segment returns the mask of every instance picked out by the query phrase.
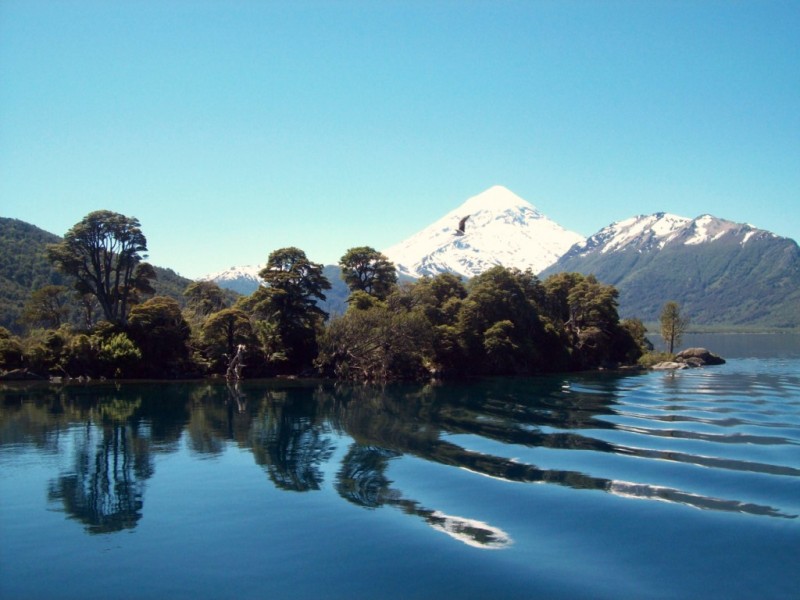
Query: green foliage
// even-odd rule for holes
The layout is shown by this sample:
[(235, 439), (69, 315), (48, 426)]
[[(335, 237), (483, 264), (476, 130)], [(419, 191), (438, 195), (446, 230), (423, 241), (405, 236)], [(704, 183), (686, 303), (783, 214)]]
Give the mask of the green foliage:
[(428, 361), (430, 372), (438, 376), (450, 376), (467, 372), (466, 361), (467, 356), (461, 333), (457, 325), (464, 300), (467, 296), (467, 291), (460, 278), (451, 274), (441, 274), (432, 278), (426, 277), (410, 286), (406, 285), (399, 287), (390, 299), (395, 305), (399, 299), (405, 295), (406, 299), (403, 303), (409, 309), (413, 308), (425, 317), (430, 325), (431, 335), (432, 354)]
[(140, 228), (139, 220), (106, 210), (99, 210), (91, 213), (69, 230), (61, 242), (47, 246), (48, 257), (58, 269), (75, 280), (75, 289), (82, 294), (90, 294), (96, 297), (107, 320), (113, 323), (126, 324), (130, 305), (136, 302), (141, 294), (151, 294), (155, 292), (149, 282), (156, 276), (151, 265), (141, 264), (141, 253), (146, 252), (146, 239)]
[(259, 274), (266, 284), (242, 301), (240, 306), (257, 320), (262, 320), (275, 325), (286, 360), (282, 365), (282, 369), (298, 371), (311, 367), (317, 353), (317, 336), (327, 315), (316, 303), (325, 299), (324, 291), (332, 287), (323, 273), (322, 265), (309, 261), (304, 252), (294, 246), (277, 250), (270, 254), (266, 266)]
[[(31, 302), (32, 294), (47, 286), (62, 286), (72, 290), (74, 281), (66, 275), (57, 270), (47, 256), (46, 248), (48, 244), (56, 244), (63, 240), (59, 237), (18, 220), (0, 218), (0, 325), (18, 334), (24, 333), (26, 323), (34, 327), (53, 327), (52, 322), (48, 323), (33, 315), (26, 315), (37, 319), (32, 322), (23, 317), (25, 306)], [(103, 315), (99, 304), (92, 294), (83, 295), (76, 292), (63, 294), (66, 318), (61, 321), (86, 330), (91, 329)], [(157, 295), (172, 297), (181, 304), (186, 303), (182, 293), (190, 281), (169, 269), (153, 267), (157, 279), (150, 282)], [(231, 294), (224, 291), (229, 303)]]
[(32, 291), (48, 285), (65, 285), (69, 282), (66, 277), (54, 269), (46, 256), (45, 249), (46, 244), (58, 242), (59, 237), (18, 220), (0, 217), (0, 327), (4, 327), (18, 334), (23, 332), (23, 323), (21, 319), (23, 308)]
[(60, 374), (63, 369), (64, 352), (71, 334), (68, 328), (57, 330), (36, 329), (31, 331), (24, 341), (25, 365), (29, 370), (39, 375), (46, 375), (52, 373)]
[(376, 380), (432, 376), (532, 374), (536, 372), (586, 368), (635, 362), (641, 354), (645, 330), (639, 321), (620, 324), (616, 307), (616, 289), (579, 274), (559, 275), (543, 283), (531, 273), (496, 266), (472, 280), (467, 287), (451, 275), (425, 278), (414, 284), (397, 286), (384, 303), (373, 299), (368, 294), (356, 295), (346, 314), (330, 323), (322, 339), (318, 364), (330, 374), (345, 379)]
[(349, 295), (348, 303), (353, 310), (366, 310), (377, 305), (381, 303), (376, 297), (371, 295), (367, 292), (362, 290), (355, 290)]
[(674, 360), (675, 355), (667, 352), (654, 352), (650, 351), (643, 354), (638, 358), (637, 364), (645, 368), (649, 368), (656, 364)]
[(625, 332), (629, 340), (629, 346), (623, 357), (623, 362), (630, 364), (636, 361), (640, 356), (653, 350), (653, 345), (646, 336), (647, 329), (640, 319), (624, 319), (620, 321), (620, 326)]
[(186, 309), (192, 321), (196, 322), (200, 322), (211, 314), (221, 311), (229, 306), (228, 301), (223, 291), (215, 282), (205, 281), (196, 281), (191, 283), (187, 286), (182, 294), (186, 300)]
[[(184, 292), (189, 284), (194, 283), (186, 278), (181, 276), (171, 269), (156, 266), (152, 266), (155, 272), (155, 278), (150, 282), (154, 291), (154, 295), (169, 297), (175, 300), (183, 309), (187, 302)], [(228, 304), (232, 303), (235, 293), (225, 290), (223, 293)]]
[(385, 299), (396, 283), (397, 279), (396, 269), (386, 256), (368, 246), (350, 248), (340, 259), (339, 264), (342, 270), (340, 275), (352, 292), (361, 291), (380, 299)]
[(426, 360), (431, 354), (431, 330), (427, 321), (419, 312), (390, 310), (386, 305), (378, 304), (363, 310), (350, 310), (343, 316), (335, 319), (330, 323), (322, 337), (317, 365), (325, 372), (340, 379), (364, 381), (385, 381), (395, 379), (417, 378), (427, 373)]
[(67, 321), (69, 313), (69, 307), (67, 295), (68, 287), (59, 285), (47, 285), (33, 292), (25, 305), (22, 316), (25, 322), (45, 327), (58, 328)]
[(636, 327), (629, 329), (621, 326), (617, 310), (618, 291), (613, 286), (602, 284), (592, 275), (585, 276), (579, 273), (557, 273), (544, 281), (544, 299), (545, 311), (551, 322), (553, 333), (559, 337), (568, 349), (570, 366), (576, 369), (584, 369), (606, 364), (629, 363), (636, 360), (641, 352), (638, 342), (634, 339)]
[(146, 376), (163, 378), (184, 375), (190, 372), (188, 342), (191, 332), (190, 327), (182, 315), (180, 307), (176, 301), (170, 298), (157, 296), (133, 308), (130, 312), (128, 330), (131, 339), (141, 351), (140, 371)]
[(521, 369), (519, 362), (521, 358), (520, 347), (515, 341), (514, 323), (508, 319), (496, 322), (483, 333), (483, 347), (488, 369), (494, 373), (515, 372)]
[(256, 338), (260, 345), (259, 349), (263, 356), (267, 366), (272, 366), (281, 364), (287, 361), (286, 349), (283, 344), (277, 323), (264, 321), (256, 321), (254, 324), (254, 330)]
[(108, 338), (99, 340), (97, 357), (102, 375), (117, 378), (129, 377), (136, 374), (143, 354), (133, 341), (123, 332), (113, 334)]
[(257, 345), (252, 325), (248, 315), (242, 310), (234, 308), (225, 308), (211, 315), (203, 324), (201, 338), (205, 356), (209, 359), (211, 373), (224, 373), (235, 354), (237, 346), (242, 344), (252, 350)]
[(456, 323), (463, 299), (467, 297), (467, 291), (460, 278), (452, 274), (447, 273), (438, 275), (432, 278), (426, 277), (419, 280), (413, 287), (411, 292), (416, 298), (415, 303), (421, 307), (433, 325), (452, 325)]
[[(100, 306), (97, 293), (88, 285), (78, 282), (82, 300), (64, 292), (63, 281), (45, 260), (42, 241), (38, 245), (42, 270), (56, 278), (25, 293), (30, 323), (52, 327), (32, 330), (22, 339), (8, 329), (0, 329), (0, 369), (33, 368), (44, 374), (101, 377), (164, 377), (225, 373), (240, 344), (244, 346), (244, 375), (250, 377), (286, 373), (302, 373), (315, 363), (327, 375), (354, 380), (382, 381), (392, 379), (533, 373), (586, 368), (634, 362), (648, 346), (643, 325), (637, 320), (618, 321), (616, 288), (579, 273), (561, 273), (542, 282), (529, 271), (495, 267), (466, 284), (452, 274), (397, 283), (395, 269), (370, 247), (353, 248), (342, 258), (342, 268), (323, 269), (295, 247), (273, 251), (260, 275), (265, 283), (249, 296), (236, 299), (212, 282), (190, 282), (167, 270), (158, 270), (132, 256), (124, 273), (131, 274), (127, 284), (113, 285), (108, 296), (127, 294), (127, 321), (96, 321)], [(332, 286), (325, 273), (335, 273), (340, 288), (346, 278), (353, 287), (349, 305), (338, 299), (343, 314), (324, 325), (326, 314), (320, 306)], [(136, 221), (102, 210), (85, 218), (99, 227), (108, 219), (116, 224), (115, 234), (131, 226), (131, 249), (145, 247)], [(69, 264), (68, 244), (62, 242), (52, 253), (63, 264)], [(144, 300), (160, 288), (173, 291)], [(31, 239), (35, 232), (23, 229), (22, 238)], [(60, 320), (68, 312), (69, 327)], [(109, 272), (114, 273), (114, 251)]]
[[(470, 373), (499, 374), (521, 374), (537, 372), (544, 367), (538, 352), (538, 345), (543, 339), (543, 329), (537, 306), (527, 293), (533, 289), (528, 275), (514, 269), (495, 267), (470, 280), (468, 295), (463, 301), (459, 312), (457, 325), (466, 358), (466, 366)], [(490, 347), (496, 353), (490, 358), (486, 352)], [(499, 323), (508, 321), (512, 327)]]
[(65, 350), (63, 358), (63, 373), (71, 377), (89, 376), (94, 373), (98, 352), (91, 339), (88, 335), (81, 333), (71, 337), (68, 341)]
[(8, 371), (22, 367), (24, 363), (24, 355), (22, 343), (19, 338), (11, 334), (7, 329), (0, 327), (0, 370)]
[(667, 353), (673, 354), (675, 346), (680, 345), (683, 336), (689, 324), (689, 319), (681, 314), (680, 308), (677, 302), (673, 301), (668, 301), (663, 308), (659, 319), (661, 330), (661, 335), (667, 346)]

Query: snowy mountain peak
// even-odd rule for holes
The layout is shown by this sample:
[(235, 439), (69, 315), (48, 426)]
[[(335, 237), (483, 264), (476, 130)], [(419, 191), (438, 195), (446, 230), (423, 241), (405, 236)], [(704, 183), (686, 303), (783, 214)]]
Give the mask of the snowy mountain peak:
[(691, 246), (714, 242), (729, 234), (742, 245), (755, 236), (764, 235), (773, 235), (749, 225), (737, 223), (705, 214), (693, 219), (662, 212), (651, 215), (641, 215), (614, 223), (604, 228), (571, 250), (570, 254), (585, 256), (593, 252), (608, 253), (626, 250), (633, 250), (640, 253), (655, 250), (660, 250), (669, 245), (684, 245)]
[(234, 266), (215, 273), (209, 274), (201, 278), (201, 280), (208, 281), (213, 281), (217, 279), (230, 279), (240, 277), (259, 279), (259, 273), (264, 267), (264, 265), (244, 265), (242, 266)]
[(248, 295), (254, 290), (258, 288), (263, 282), (258, 274), (263, 269), (265, 265), (254, 265), (234, 266), (224, 270), (206, 275), (199, 280), (204, 281), (212, 281), (224, 288), (233, 290), (244, 295)]
[(598, 249), (604, 253), (631, 247), (639, 250), (655, 246), (662, 247), (667, 243), (692, 220), (668, 213), (661, 212), (650, 215), (640, 215), (616, 222), (602, 229), (582, 243), (576, 250), (582, 254)]
[(504, 186), (499, 185), (495, 185), (481, 193), (470, 198), (462, 204), (459, 209), (468, 212), (495, 211), (500, 211), (515, 210), (525, 208), (530, 208), (535, 209), (531, 204), (520, 197)]
[[(539, 271), (554, 262), (575, 243), (582, 241), (582, 236), (566, 230), (542, 214), (532, 205), (503, 186), (494, 186), (468, 199), (464, 203), (418, 233), (383, 251), (397, 267), (399, 273), (415, 277), (449, 272), (468, 277), (473, 277), (496, 265)], [(463, 221), (463, 233), (458, 230)]]

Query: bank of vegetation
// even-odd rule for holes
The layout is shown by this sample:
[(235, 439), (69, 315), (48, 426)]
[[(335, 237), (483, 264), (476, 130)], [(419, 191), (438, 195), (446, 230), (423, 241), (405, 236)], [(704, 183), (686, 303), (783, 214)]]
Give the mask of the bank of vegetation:
[(521, 375), (635, 364), (648, 347), (643, 324), (636, 319), (620, 320), (617, 310), (618, 290), (587, 275), (561, 272), (542, 281), (530, 272), (497, 266), (465, 283), (451, 273), (400, 284), (393, 264), (373, 247), (352, 247), (340, 259), (342, 277), (350, 289), (348, 308), (342, 315), (331, 318), (318, 306), (331, 286), (320, 264), (312, 262), (300, 248), (281, 248), (271, 252), (260, 275), (265, 284), (250, 295), (235, 297), (212, 282), (189, 282), (178, 299), (157, 293), (158, 272), (143, 259), (147, 242), (136, 219), (108, 211), (91, 212), (59, 241), (47, 245), (47, 260), (58, 268), (58, 281), (43, 281), (26, 302), (19, 319), (27, 327), (23, 334), (0, 328), (0, 370), (8, 376), (119, 378), (173, 378), (219, 376), (254, 378), (281, 375), (323, 375), (356, 382), (486, 375)]

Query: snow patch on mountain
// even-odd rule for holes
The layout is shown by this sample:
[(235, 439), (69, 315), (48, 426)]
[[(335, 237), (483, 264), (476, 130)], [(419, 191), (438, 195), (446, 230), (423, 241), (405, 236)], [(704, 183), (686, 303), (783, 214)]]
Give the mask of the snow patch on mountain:
[(614, 223), (604, 228), (570, 250), (569, 255), (585, 256), (597, 252), (604, 254), (627, 250), (633, 250), (640, 253), (661, 250), (672, 244), (695, 246), (715, 242), (730, 234), (742, 247), (751, 239), (765, 236), (778, 237), (771, 233), (748, 225), (722, 219), (707, 214), (691, 219), (667, 213), (656, 213), (651, 215), (640, 215)]
[[(395, 265), (399, 273), (414, 277), (450, 272), (470, 278), (498, 265), (532, 270), (538, 272), (553, 263), (573, 245), (584, 240), (581, 235), (567, 230), (548, 218), (528, 202), (502, 186), (495, 186), (466, 200), (463, 204), (411, 237), (383, 251)], [(463, 234), (459, 232), (459, 223), (466, 218)]]
[(220, 278), (225, 279), (248, 278), (261, 281), (258, 274), (264, 267), (264, 265), (246, 265), (242, 266), (233, 266), (227, 269), (204, 276), (201, 280), (208, 281), (212, 281)]
[(245, 265), (243, 266), (233, 266), (228, 269), (206, 275), (199, 280), (202, 281), (213, 281), (223, 288), (233, 290), (244, 295), (248, 295), (264, 283), (258, 274), (266, 265)]
[(718, 219), (710, 215), (703, 215), (694, 220), (690, 237), (683, 243), (686, 245), (694, 245), (706, 243), (717, 240), (729, 232), (735, 229), (741, 228), (741, 226), (732, 222)]
[(577, 246), (573, 251), (583, 255), (599, 249), (602, 253), (614, 252), (630, 248), (640, 252), (656, 248), (660, 249), (678, 236), (691, 221), (690, 219), (667, 213), (657, 213), (652, 215), (641, 215), (629, 218), (612, 224), (604, 228)]

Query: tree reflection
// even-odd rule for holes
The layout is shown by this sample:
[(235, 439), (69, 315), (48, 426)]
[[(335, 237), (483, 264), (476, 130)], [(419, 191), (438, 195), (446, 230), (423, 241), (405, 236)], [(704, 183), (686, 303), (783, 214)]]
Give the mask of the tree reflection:
[(270, 478), (278, 488), (291, 491), (319, 490), (324, 477), (320, 466), (329, 460), (334, 450), (334, 445), (329, 436), (330, 430), (318, 418), (316, 402), (308, 395), (302, 396), (293, 395), (291, 400), (275, 401), (275, 394), (268, 391), (262, 412), (254, 418), (251, 429), (250, 442), (257, 464), (264, 466)]
[[(714, 497), (653, 484), (598, 476), (570, 468), (545, 468), (510, 456), (521, 448), (603, 453), (710, 468), (797, 477), (800, 470), (790, 466), (755, 463), (721, 456), (704, 456), (657, 447), (628, 447), (602, 439), (609, 428), (625, 432), (631, 427), (607, 416), (618, 416), (618, 381), (612, 377), (563, 380), (557, 378), (482, 380), (471, 384), (375, 387), (273, 381), (269, 382), (178, 384), (142, 386), (110, 385), (0, 389), (0, 444), (28, 444), (44, 451), (68, 453), (70, 467), (48, 484), (48, 500), (61, 503), (66, 514), (84, 524), (89, 533), (107, 533), (134, 528), (143, 514), (145, 483), (154, 474), (153, 452), (180, 452), (182, 439), (193, 453), (216, 456), (235, 446), (236, 450), (251, 452), (277, 489), (297, 492), (320, 491), (339, 436), (351, 443), (336, 470), (334, 489), (347, 502), (369, 509), (393, 507), (460, 541), (486, 548), (507, 546), (511, 537), (494, 527), (476, 520), (444, 514), (410, 497), (388, 475), (391, 463), (404, 455), (510, 482), (550, 484), (644, 500), (671, 502), (703, 509), (795, 518), (773, 507)], [(736, 442), (769, 445), (788, 442), (786, 437), (739, 435)], [(725, 441), (701, 429), (678, 435), (709, 444)], [(672, 428), (666, 433), (636, 424), (636, 430), (650, 436), (677, 435)]]
[[(26, 387), (21, 393), (23, 402), (9, 404), (10, 394), (4, 394), (0, 422), (9, 423), (9, 428), (16, 436), (70, 456), (70, 468), (51, 481), (47, 487), (48, 501), (60, 503), (68, 516), (84, 524), (89, 533), (108, 533), (134, 528), (142, 515), (145, 481), (154, 475), (153, 451), (160, 447), (169, 450), (180, 436), (186, 414), (180, 403), (164, 403), (158, 388), (106, 383), (87, 385), (42, 385)], [(144, 388), (151, 393), (140, 394)]]
[(102, 401), (85, 404), (82, 390), (71, 390), (62, 397), (65, 412), (80, 415), (84, 423), (83, 427), (71, 429), (68, 446), (73, 454), (73, 468), (49, 484), (48, 495), (49, 501), (60, 501), (68, 515), (84, 523), (89, 533), (107, 533), (135, 527), (142, 514), (144, 483), (154, 472), (150, 449), (150, 439), (141, 435), (136, 414), (141, 412), (142, 398), (112, 394), (103, 395)]
[(476, 520), (450, 515), (423, 507), (416, 501), (405, 498), (399, 490), (390, 487), (392, 482), (387, 478), (385, 471), (390, 460), (402, 455), (398, 452), (374, 446), (364, 446), (353, 444), (344, 458), (341, 468), (337, 474), (336, 490), (345, 500), (362, 507), (372, 509), (387, 505), (397, 507), (406, 514), (421, 518), (433, 528), (471, 546), (489, 549), (498, 549), (512, 544), (510, 536), (500, 529)]
[(400, 494), (390, 492), (390, 482), (384, 473), (390, 459), (402, 456), (399, 452), (387, 450), (376, 446), (364, 446), (357, 444), (353, 444), (344, 458), (337, 476), (335, 487), (340, 496), (352, 503), (367, 508), (378, 508), (390, 500), (397, 500)]
[(131, 427), (117, 423), (97, 428), (87, 423), (82, 439), (75, 439), (75, 458), (73, 471), (60, 477), (49, 485), (48, 497), (52, 501), (61, 500), (67, 514), (84, 523), (89, 533), (108, 533), (133, 528), (142, 516), (144, 481), (152, 475), (153, 467), (146, 443), (136, 438)]
[[(390, 458), (402, 455), (413, 455), (428, 461), (455, 467), (510, 482), (555, 484), (581, 490), (595, 490), (626, 497), (679, 503), (698, 508), (770, 516), (795, 518), (772, 507), (705, 496), (668, 487), (616, 480), (565, 469), (545, 469), (513, 459), (468, 449), (452, 441), (452, 436), (464, 434), (520, 446), (578, 450), (644, 456), (644, 451), (620, 446), (577, 433), (545, 432), (542, 428), (558, 426), (565, 429), (610, 428), (615, 426), (597, 419), (598, 415), (612, 413), (613, 385), (581, 393), (578, 389), (542, 388), (543, 394), (534, 400), (483, 391), (476, 395), (485, 403), (478, 405), (468, 391), (459, 397), (446, 390), (444, 394), (437, 394), (437, 388), (406, 394), (361, 386), (344, 393), (339, 389), (337, 407), (332, 417), (337, 425), (361, 444), (348, 452), (338, 478), (337, 490), (346, 500), (368, 507), (389, 504), (402, 505), (407, 512), (421, 514), (416, 503), (402, 499), (402, 493), (391, 488), (384, 472)], [(681, 455), (670, 459), (706, 465), (707, 460)], [(747, 465), (747, 469), (759, 471), (760, 465)], [(657, 458), (667, 458), (667, 452), (657, 452)], [(732, 463), (728, 468), (743, 468)]]

